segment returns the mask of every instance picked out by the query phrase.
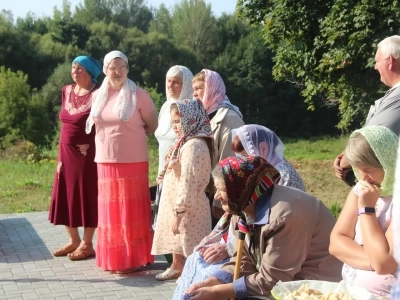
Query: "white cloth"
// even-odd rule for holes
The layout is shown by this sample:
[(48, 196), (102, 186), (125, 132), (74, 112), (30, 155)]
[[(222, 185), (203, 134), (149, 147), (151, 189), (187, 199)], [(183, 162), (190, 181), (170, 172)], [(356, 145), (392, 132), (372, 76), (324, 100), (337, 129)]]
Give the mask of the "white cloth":
[(186, 67), (177, 65), (172, 67), (169, 71), (174, 68), (179, 68), (182, 74), (182, 90), (177, 100), (169, 96), (167, 85), (166, 82), (166, 92), (167, 100), (162, 106), (159, 113), (158, 126), (155, 132), (155, 136), (158, 142), (159, 146), (159, 164), (158, 173), (162, 170), (165, 164), (165, 157), (168, 151), (175, 141), (177, 137), (175, 133), (172, 128), (171, 120), (170, 115), (170, 108), (171, 104), (178, 100), (188, 99), (192, 99), (193, 93), (192, 85), (191, 83), (193, 76), (192, 72)]
[[(115, 114), (119, 116), (121, 120), (128, 121), (132, 116), (136, 108), (136, 85), (134, 82), (127, 78), (121, 88), (117, 97), (114, 105), (112, 110)], [(107, 76), (106, 76), (101, 85), (93, 102), (90, 114), (87, 120), (85, 132), (89, 134), (94, 123), (94, 118), (97, 117), (100, 112), (103, 108), (108, 98), (109, 80)], [(118, 58), (122, 58), (126, 63), (128, 68), (128, 60), (122, 52), (118, 51), (112, 51), (105, 56), (104, 60), (103, 71), (106, 75), (108, 65), (110, 64), (113, 59)]]
[[(264, 126), (251, 124), (252, 125), (244, 125), (236, 129), (232, 130), (232, 138), (238, 136), (244, 148), (248, 155), (261, 157), (268, 161), (271, 165), (275, 167), (280, 164), (283, 160), (284, 144), (274, 132)], [(265, 152), (261, 153), (260, 143), (264, 143), (267, 148)]]

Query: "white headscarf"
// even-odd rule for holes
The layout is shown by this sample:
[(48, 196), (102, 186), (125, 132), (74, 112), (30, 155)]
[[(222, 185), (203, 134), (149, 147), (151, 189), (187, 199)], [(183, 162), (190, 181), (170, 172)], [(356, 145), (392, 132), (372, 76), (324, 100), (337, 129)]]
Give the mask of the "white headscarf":
[[(280, 164), (283, 160), (284, 144), (275, 133), (271, 130), (263, 126), (259, 125), (255, 125), (244, 125), (236, 129), (232, 129), (232, 138), (238, 136), (245, 150), (249, 156), (258, 156), (263, 158), (269, 162), (274, 167)], [(260, 149), (260, 143), (265, 142), (268, 149), (267, 153), (261, 156)]]
[[(168, 133), (171, 128), (170, 109), (171, 104), (178, 100), (191, 99), (193, 98), (193, 94), (192, 83), (193, 75), (191, 71), (187, 67), (179, 65), (175, 65), (169, 69), (166, 75), (166, 94), (167, 100), (161, 108), (159, 115), (159, 124), (158, 128), (161, 129), (161, 134), (164, 135)], [(169, 96), (167, 81), (170, 77), (179, 77), (182, 81), (182, 88), (179, 97), (175, 99)]]
[[(136, 85), (134, 82), (127, 78), (121, 88), (117, 96), (116, 101), (112, 109), (113, 113), (119, 116), (121, 120), (126, 121), (130, 119), (134, 112), (136, 107)], [(101, 86), (98, 91), (96, 97), (93, 102), (90, 114), (87, 120), (86, 125), (86, 133), (89, 134), (94, 123), (94, 117), (97, 117), (100, 112), (103, 108), (108, 98), (109, 78), (106, 76), (103, 81)], [(113, 59), (118, 58), (122, 58), (126, 63), (128, 68), (128, 58), (121, 52), (116, 50), (112, 51), (105, 56), (103, 66), (103, 71), (105, 75), (109, 65)]]

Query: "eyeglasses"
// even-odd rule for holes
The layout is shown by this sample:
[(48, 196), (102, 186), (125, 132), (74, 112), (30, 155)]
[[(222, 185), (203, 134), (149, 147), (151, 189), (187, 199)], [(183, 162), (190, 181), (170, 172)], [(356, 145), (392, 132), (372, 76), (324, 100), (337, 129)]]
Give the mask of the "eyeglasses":
[(119, 71), (117, 72), (122, 72), (128, 67), (124, 66), (119, 66), (121, 67), (112, 67), (108, 68), (109, 71), (114, 72)]

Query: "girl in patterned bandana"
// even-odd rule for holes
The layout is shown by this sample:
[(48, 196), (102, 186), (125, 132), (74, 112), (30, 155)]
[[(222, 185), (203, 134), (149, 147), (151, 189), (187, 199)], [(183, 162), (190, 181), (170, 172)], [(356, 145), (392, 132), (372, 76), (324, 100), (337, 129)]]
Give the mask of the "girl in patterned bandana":
[(165, 164), (158, 176), (158, 183), (163, 182), (163, 190), (161, 197), (152, 250), (152, 255), (160, 255), (172, 253), (173, 259), (172, 265), (164, 272), (156, 276), (157, 280), (163, 281), (179, 277), (184, 266), (184, 258), (189, 256), (192, 252), (194, 247), (211, 230), (211, 219), (209, 203), (205, 190), (210, 180), (211, 168), (211, 159), (213, 151), (213, 139), (209, 120), (201, 101), (195, 100), (179, 100), (172, 104), (170, 110), (173, 129), (177, 135), (177, 139), (165, 157)]

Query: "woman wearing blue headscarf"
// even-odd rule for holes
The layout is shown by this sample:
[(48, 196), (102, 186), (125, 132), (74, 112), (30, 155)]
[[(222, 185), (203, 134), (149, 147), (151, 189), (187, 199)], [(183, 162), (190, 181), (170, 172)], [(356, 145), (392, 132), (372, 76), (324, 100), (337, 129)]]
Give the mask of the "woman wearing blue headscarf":
[[(54, 181), (49, 212), (49, 220), (53, 225), (65, 225), (69, 239), (68, 243), (53, 252), (54, 256), (67, 256), (72, 260), (79, 260), (94, 256), (95, 252), (92, 244), (92, 240), (97, 224), (97, 167), (94, 161), (95, 151), (94, 130), (89, 134), (85, 134), (85, 126), (92, 104), (92, 93), (98, 88), (97, 78), (101, 71), (101, 64), (96, 60), (87, 56), (77, 56), (72, 63), (71, 75), (74, 83), (63, 87), (61, 96), (62, 104), (59, 117), (62, 124), (60, 134), (58, 160)], [(84, 227), (83, 238), (79, 236), (78, 227)]]

